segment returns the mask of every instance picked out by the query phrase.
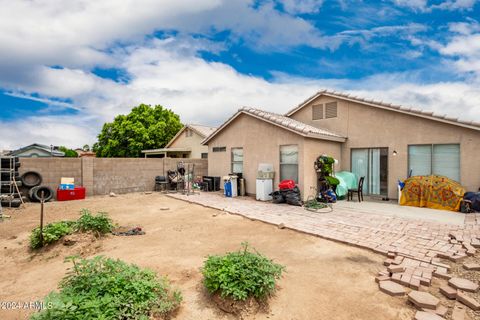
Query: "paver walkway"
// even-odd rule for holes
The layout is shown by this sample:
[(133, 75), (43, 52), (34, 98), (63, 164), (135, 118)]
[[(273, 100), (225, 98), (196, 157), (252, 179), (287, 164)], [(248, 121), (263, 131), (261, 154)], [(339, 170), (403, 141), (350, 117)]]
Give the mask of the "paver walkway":
[(445, 276), (449, 267), (441, 262), (439, 258), (446, 258), (457, 262), (468, 255), (474, 253), (474, 249), (471, 245), (480, 246), (480, 214), (468, 214), (463, 225), (446, 224), (430, 221), (411, 219), (345, 208), (327, 213), (318, 213), (307, 211), (300, 207), (261, 202), (248, 198), (227, 198), (217, 193), (202, 193), (198, 195), (169, 194), (174, 198), (240, 215), (252, 219), (277, 225), (282, 224), (287, 228), (304, 232), (328, 239), (372, 250), (380, 254), (389, 255), (392, 259), (385, 265), (398, 265), (403, 267), (403, 271), (390, 274), (393, 280), (406, 286), (417, 287), (419, 282), (423, 285), (430, 285), (432, 275)]

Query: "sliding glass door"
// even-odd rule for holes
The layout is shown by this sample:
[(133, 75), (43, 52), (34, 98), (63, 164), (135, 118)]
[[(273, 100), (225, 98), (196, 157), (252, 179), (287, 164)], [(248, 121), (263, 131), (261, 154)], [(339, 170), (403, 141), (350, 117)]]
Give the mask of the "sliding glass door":
[(358, 180), (362, 177), (365, 177), (363, 191), (365, 194), (380, 195), (388, 195), (388, 148), (366, 148), (362, 149), (351, 149), (351, 170), (356, 176)]

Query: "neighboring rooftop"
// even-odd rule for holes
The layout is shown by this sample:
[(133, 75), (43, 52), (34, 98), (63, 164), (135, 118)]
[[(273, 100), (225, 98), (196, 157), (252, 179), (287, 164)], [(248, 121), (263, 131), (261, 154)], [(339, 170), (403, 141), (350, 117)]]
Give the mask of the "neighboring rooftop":
[(188, 127), (195, 131), (199, 132), (198, 133), (206, 138), (207, 137), (214, 132), (217, 128), (218, 127), (213, 127), (209, 126), (194, 124), (187, 124), (186, 127)]
[(344, 142), (346, 138), (331, 131), (314, 127), (304, 123), (279, 114), (250, 107), (244, 107), (240, 109), (220, 127), (201, 143), (205, 144), (231, 122), (241, 114), (246, 114), (280, 127), (306, 137)]
[(469, 128), (476, 130), (480, 130), (480, 122), (463, 120), (445, 115), (439, 115), (432, 112), (399, 105), (371, 99), (367, 99), (346, 93), (326, 90), (321, 90), (310, 97), (296, 107), (286, 113), (287, 118), (315, 99), (323, 95), (359, 103), (375, 107), (394, 111), (420, 117), (451, 124)]
[(12, 156), (16, 156), (28, 150), (33, 149), (41, 150), (49, 154), (54, 157), (64, 157), (65, 153), (56, 149), (58, 147), (54, 147), (36, 143), (32, 143), (34, 144), (29, 145), (13, 151), (9, 154)]

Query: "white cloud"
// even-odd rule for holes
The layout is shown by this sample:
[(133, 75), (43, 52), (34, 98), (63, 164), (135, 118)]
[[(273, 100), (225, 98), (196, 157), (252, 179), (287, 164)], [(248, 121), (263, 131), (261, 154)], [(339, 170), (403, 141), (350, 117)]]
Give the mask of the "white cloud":
[(323, 0), (281, 0), (278, 2), (282, 3), (283, 7), (285, 11), (292, 14), (315, 13), (319, 12), (323, 3)]
[[(384, 74), (353, 81), (342, 79), (331, 80), (295, 78), (276, 73), (271, 81), (238, 72), (226, 64), (206, 61), (198, 56), (198, 50), (217, 52), (224, 50), (223, 45), (201, 38), (187, 36), (191, 33), (208, 35), (225, 30), (231, 31), (231, 42), (239, 38), (260, 50), (302, 45), (332, 49), (359, 36), (366, 39), (387, 34), (400, 34), (413, 37), (416, 32), (424, 30), (422, 25), (391, 26), (373, 29), (347, 32), (327, 38), (308, 21), (277, 11), (271, 1), (262, 2), (259, 7), (251, 7), (252, 1), (231, 0), (133, 1), (81, 1), (39, 0), (34, 2), (25, 0), (13, 1), (0, 0), (0, 87), (14, 95), (27, 97), (35, 93), (32, 99), (46, 102), (55, 107), (73, 108), (77, 112), (68, 116), (52, 116), (40, 115), (10, 122), (0, 121), (0, 149), (12, 148), (34, 142), (75, 147), (93, 143), (103, 123), (141, 103), (162, 104), (180, 114), (184, 122), (198, 122), (208, 124), (219, 124), (243, 105), (257, 106), (271, 111), (284, 112), (322, 88), (352, 91), (359, 94), (398, 103), (409, 104), (443, 113), (450, 112), (454, 115), (460, 113), (450, 107), (458, 105), (465, 118), (480, 119), (479, 110), (478, 75), (466, 81), (423, 84), (399, 74)], [(475, 31), (467, 32), (468, 26), (452, 25), (459, 33), (447, 45), (434, 44), (446, 57), (460, 57), (455, 65), (463, 71), (462, 62), (471, 68), (479, 65), (474, 46), (468, 46), (468, 41), (477, 40)], [(90, 71), (93, 66), (124, 68), (129, 80), (117, 82), (96, 76)], [(162, 40), (144, 38), (156, 30), (177, 30), (181, 32)], [(317, 10), (310, 5), (314, 1), (304, 1), (291, 10)], [(58, 98), (68, 100), (68, 102), (58, 102)], [(64, 68), (51, 68), (57, 64)]]
[(439, 3), (436, 3), (429, 5), (428, 0), (393, 0), (396, 5), (403, 7), (407, 7), (411, 9), (416, 11), (420, 11), (424, 12), (429, 11), (436, 9), (441, 10), (448, 10), (452, 11), (457, 10), (471, 10), (476, 4), (477, 0), (451, 0), (443, 1)]

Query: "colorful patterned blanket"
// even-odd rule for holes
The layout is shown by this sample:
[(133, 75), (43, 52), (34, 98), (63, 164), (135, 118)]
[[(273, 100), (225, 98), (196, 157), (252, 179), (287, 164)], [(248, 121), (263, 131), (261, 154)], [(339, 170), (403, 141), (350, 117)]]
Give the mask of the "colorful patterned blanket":
[(446, 177), (433, 175), (431, 176), (416, 176), (408, 178), (405, 182), (405, 186), (402, 191), (400, 202), (400, 205), (414, 206), (419, 207), (426, 207), (436, 209), (459, 211), (462, 199), (466, 191), (460, 184)]

